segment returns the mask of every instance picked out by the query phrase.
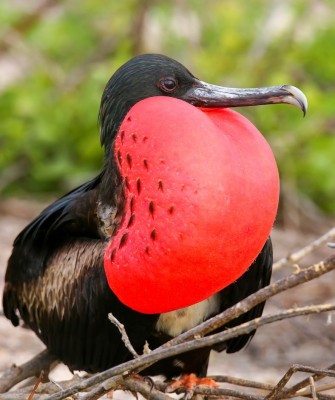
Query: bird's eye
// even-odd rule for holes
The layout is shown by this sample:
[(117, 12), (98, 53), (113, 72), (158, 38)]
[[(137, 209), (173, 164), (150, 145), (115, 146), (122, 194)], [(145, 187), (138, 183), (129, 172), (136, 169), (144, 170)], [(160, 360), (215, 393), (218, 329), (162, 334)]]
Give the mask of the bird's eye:
[(161, 90), (167, 93), (171, 93), (175, 91), (177, 87), (178, 86), (176, 80), (173, 78), (167, 77), (165, 78), (161, 78), (159, 81), (159, 85), (158, 85)]

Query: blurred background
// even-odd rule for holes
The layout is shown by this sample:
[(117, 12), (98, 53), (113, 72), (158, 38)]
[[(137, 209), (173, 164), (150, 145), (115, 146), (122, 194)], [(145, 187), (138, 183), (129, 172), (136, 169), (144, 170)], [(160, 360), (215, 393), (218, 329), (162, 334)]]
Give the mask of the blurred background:
[[(237, 87), (249, 87), (288, 84), (298, 86), (308, 97), (309, 109), (305, 119), (297, 108), (282, 105), (240, 109), (259, 129), (269, 141), (277, 160), (281, 177), (281, 204), (273, 237), (276, 260), (314, 239), (334, 225), (335, 215), (335, 13), (334, 0), (255, 0), (247, 1), (225, 0), (132, 0), (112, 1), (90, 0), (1, 0), (0, 6), (0, 294), (3, 286), (3, 277), (14, 236), (49, 202), (96, 175), (103, 163), (103, 153), (99, 143), (98, 112), (101, 94), (107, 81), (116, 69), (134, 55), (149, 52), (163, 53), (180, 61), (202, 80), (219, 85)], [(325, 315), (308, 319), (297, 319), (270, 327), (262, 328), (245, 352), (229, 355), (229, 362), (223, 361), (224, 373), (276, 382), (293, 362), (323, 367), (332, 362), (335, 349), (333, 329)], [(0, 317), (0, 371), (14, 363), (24, 362), (44, 346), (29, 332), (12, 327), (8, 321)], [(334, 278), (327, 277), (288, 296), (284, 295), (268, 303), (267, 310), (273, 311), (294, 306), (334, 300)], [(317, 261), (329, 254), (330, 250), (325, 247), (305, 263)], [(214, 355), (211, 372), (221, 372), (221, 356)]]

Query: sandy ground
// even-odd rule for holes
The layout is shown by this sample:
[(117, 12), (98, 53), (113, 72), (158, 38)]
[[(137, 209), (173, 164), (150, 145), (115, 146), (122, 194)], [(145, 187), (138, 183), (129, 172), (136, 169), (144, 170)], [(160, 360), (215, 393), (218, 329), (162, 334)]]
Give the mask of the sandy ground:
[[(251, 344), (244, 350), (236, 354), (212, 354), (209, 374), (221, 374), (256, 380), (266, 383), (276, 383), (292, 364), (303, 364), (320, 368), (324, 368), (335, 362), (335, 315), (332, 322), (331, 315), (322, 314), (317, 316), (301, 317), (276, 323), (259, 329)], [(10, 202), (0, 203), (0, 297), (3, 289), (3, 280), (7, 260), (10, 254), (13, 239), (32, 217), (41, 209), (42, 205), (34, 203), (27, 203), (14, 200)], [(44, 348), (44, 347), (31, 331), (20, 328), (14, 328), (6, 318), (0, 316), (0, 374), (13, 363), (20, 364), (26, 361)], [(273, 298), (267, 304), (265, 313), (275, 312), (281, 309), (297, 306), (335, 302), (335, 272), (331, 272), (325, 276)], [(312, 241), (326, 231), (327, 227), (320, 226), (312, 233), (305, 233), (276, 229), (272, 233), (276, 260), (292, 251), (296, 250)], [(325, 258), (334, 251), (324, 246), (301, 264), (307, 265)], [(72, 376), (65, 366), (59, 366), (53, 373), (53, 379), (62, 379)], [(274, 274), (273, 279), (287, 275), (293, 271), (293, 267), (287, 267)], [(303, 374), (297, 374), (296, 378), (303, 378)], [(125, 397), (120, 393), (116, 398)]]

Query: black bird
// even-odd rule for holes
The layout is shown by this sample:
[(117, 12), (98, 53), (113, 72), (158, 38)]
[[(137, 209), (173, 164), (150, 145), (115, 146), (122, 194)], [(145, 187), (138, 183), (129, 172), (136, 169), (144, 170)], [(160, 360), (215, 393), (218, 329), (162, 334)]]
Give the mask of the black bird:
[[(23, 230), (15, 240), (6, 273), (3, 303), (5, 315), (16, 327), (22, 319), (45, 344), (51, 353), (73, 370), (84, 370), (88, 372), (99, 372), (133, 358), (122, 342), (118, 329), (106, 318), (110, 311), (124, 325), (133, 347), (141, 354), (146, 340), (152, 350), (171, 338), (231, 306), (269, 283), (272, 269), (272, 245), (269, 237), (260, 253), (247, 271), (238, 280), (211, 297), (204, 308), (195, 306), (172, 312), (173, 318), (166, 318), (165, 314), (143, 314), (126, 307), (110, 289), (106, 279), (103, 262), (105, 251), (109, 241), (117, 234), (123, 219), (126, 201), (124, 182), (114, 150), (115, 139), (121, 123), (132, 106), (143, 99), (155, 96), (169, 96), (183, 100), (197, 107), (231, 107), (273, 103), (286, 103), (298, 106), (304, 111), (307, 105), (304, 95), (291, 85), (256, 89), (230, 89), (207, 84), (197, 79), (181, 64), (165, 56), (152, 54), (147, 54), (133, 58), (116, 71), (109, 81), (103, 93), (100, 108), (101, 142), (105, 150), (105, 160), (103, 170), (97, 177), (73, 190), (50, 205)], [(204, 377), (207, 371), (210, 348), (205, 348), (162, 361), (143, 372), (151, 375), (164, 374), (168, 379), (184, 373), (193, 373)], [(235, 352), (244, 347), (253, 336), (254, 332), (213, 347), (218, 351)], [(264, 304), (260, 304), (230, 324), (231, 327), (262, 315)], [(197, 315), (196, 319), (188, 318), (190, 309)]]

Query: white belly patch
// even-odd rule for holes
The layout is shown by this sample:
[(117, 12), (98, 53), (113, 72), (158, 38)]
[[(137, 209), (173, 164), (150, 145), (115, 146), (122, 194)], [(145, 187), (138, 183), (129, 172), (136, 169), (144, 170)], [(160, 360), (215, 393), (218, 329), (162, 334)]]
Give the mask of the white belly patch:
[(165, 313), (161, 314), (156, 324), (156, 330), (167, 334), (174, 337), (198, 325), (211, 315), (219, 312), (220, 306), (220, 302), (219, 293), (217, 293), (207, 299), (188, 307)]

